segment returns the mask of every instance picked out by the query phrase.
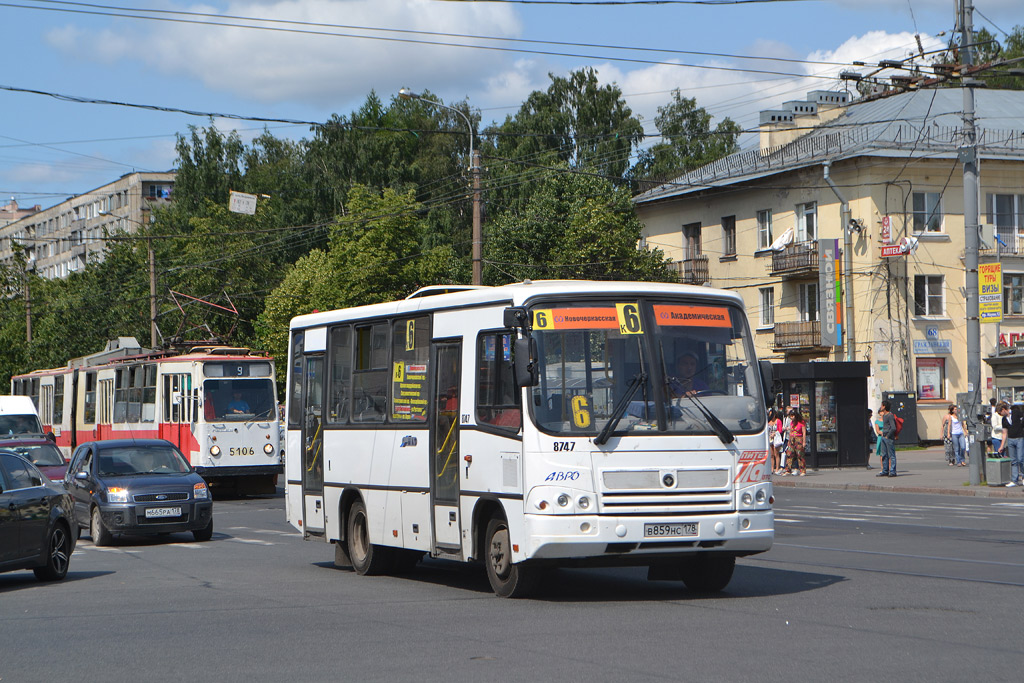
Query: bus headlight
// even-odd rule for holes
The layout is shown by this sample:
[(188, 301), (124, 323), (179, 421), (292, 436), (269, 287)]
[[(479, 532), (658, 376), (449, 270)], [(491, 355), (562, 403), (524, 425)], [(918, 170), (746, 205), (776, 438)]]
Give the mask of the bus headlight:
[(564, 493), (561, 493), (557, 498), (557, 502), (560, 507), (564, 507), (568, 506), (571, 501), (570, 497)]
[(590, 506), (590, 502), (589, 497), (585, 496), (581, 496), (577, 501), (577, 506), (582, 510), (587, 510)]
[(759, 489), (756, 494), (755, 498), (758, 504), (763, 505), (766, 501), (766, 493), (764, 489)]
[(264, 445), (263, 449), (266, 455), (271, 455), (274, 453), (275, 449), (273, 445), (274, 444), (268, 443)]
[(221, 450), (219, 446), (217, 445), (212, 445), (209, 451), (211, 456), (216, 457), (217, 457), (221, 454)]
[(753, 501), (753, 497), (749, 491), (743, 493), (741, 498), (743, 506), (750, 506)]

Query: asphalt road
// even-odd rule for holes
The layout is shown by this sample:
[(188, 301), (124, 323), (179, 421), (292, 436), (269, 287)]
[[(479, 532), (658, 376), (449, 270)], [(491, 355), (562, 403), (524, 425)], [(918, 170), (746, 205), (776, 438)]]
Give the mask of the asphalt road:
[(1024, 502), (951, 496), (809, 489), (778, 489), (776, 545), (769, 553), (741, 560), (727, 592), (715, 597), (690, 595), (680, 584), (647, 581), (644, 569), (553, 571), (537, 599), (516, 601), (494, 598), (481, 568), (428, 560), (406, 577), (361, 577), (333, 567), (331, 546), (301, 540), (284, 521), (281, 497), (216, 502), (216, 534), (210, 543), (194, 543), (187, 533), (157, 540), (122, 540), (113, 548), (97, 549), (83, 536), (65, 582), (38, 584), (30, 572), (0, 574), (0, 681), (144, 681), (182, 678), (203, 681), (529, 681), (534, 680), (797, 681), (1016, 681), (1024, 677), (1021, 637), (1024, 609)]

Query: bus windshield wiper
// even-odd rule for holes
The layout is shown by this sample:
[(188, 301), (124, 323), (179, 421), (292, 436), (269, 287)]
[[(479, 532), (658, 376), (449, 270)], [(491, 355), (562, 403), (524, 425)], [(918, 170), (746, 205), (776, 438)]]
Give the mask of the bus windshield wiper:
[(594, 440), (595, 445), (602, 445), (606, 443), (612, 432), (626, 410), (632, 398), (641, 385), (645, 384), (647, 380), (647, 374), (642, 372), (634, 377), (627, 387), (626, 392), (615, 406), (611, 415), (602, 430)]
[(732, 443), (735, 439), (734, 435), (722, 421), (713, 413), (694, 395), (690, 393), (685, 393), (684, 396), (690, 400), (704, 417), (711, 428), (723, 444), (727, 444)]

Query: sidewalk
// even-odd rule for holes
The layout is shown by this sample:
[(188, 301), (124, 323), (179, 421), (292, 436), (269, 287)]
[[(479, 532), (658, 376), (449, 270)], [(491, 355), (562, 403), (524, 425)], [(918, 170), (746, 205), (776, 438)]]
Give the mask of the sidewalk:
[(790, 487), (881, 491), (1013, 498), (1024, 500), (1024, 487), (989, 486), (985, 485), (970, 486), (970, 467), (951, 467), (946, 464), (943, 447), (939, 446), (922, 449), (897, 451), (897, 478), (876, 477), (880, 470), (878, 457), (872, 455), (870, 460), (871, 470), (861, 467), (853, 468), (808, 470), (806, 476), (772, 476), (773, 484), (778, 487)]

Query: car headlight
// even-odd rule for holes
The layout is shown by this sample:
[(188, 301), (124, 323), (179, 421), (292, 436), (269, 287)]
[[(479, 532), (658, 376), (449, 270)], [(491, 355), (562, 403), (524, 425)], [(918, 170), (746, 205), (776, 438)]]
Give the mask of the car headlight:
[(107, 489), (106, 495), (108, 502), (119, 503), (128, 503), (128, 491), (125, 489), (117, 487), (112, 487)]
[(197, 500), (204, 500), (209, 498), (209, 494), (208, 489), (205, 483), (195, 483), (193, 493), (193, 498)]
[(212, 445), (209, 451), (211, 456), (216, 457), (220, 455), (221, 454), (221, 450), (219, 446), (217, 445)]
[(274, 445), (270, 443), (266, 443), (263, 448), (264, 452), (268, 455), (272, 455), (274, 453), (275, 449)]

